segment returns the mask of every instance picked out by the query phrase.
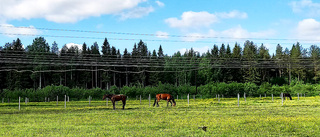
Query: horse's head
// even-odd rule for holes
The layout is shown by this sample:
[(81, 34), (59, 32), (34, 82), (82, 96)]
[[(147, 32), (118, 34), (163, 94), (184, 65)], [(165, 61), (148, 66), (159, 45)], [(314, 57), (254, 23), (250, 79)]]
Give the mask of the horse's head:
[(111, 98), (113, 96), (110, 94), (105, 94), (102, 99), (105, 100), (107, 98)]

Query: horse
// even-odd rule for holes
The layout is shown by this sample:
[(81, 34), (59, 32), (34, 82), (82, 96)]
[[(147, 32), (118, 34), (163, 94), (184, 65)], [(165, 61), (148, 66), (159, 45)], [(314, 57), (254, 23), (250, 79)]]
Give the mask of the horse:
[(292, 100), (292, 98), (290, 94), (288, 93), (283, 93), (283, 97), (285, 100), (285, 97), (290, 98), (288, 99)]
[(124, 110), (126, 103), (126, 99), (127, 99), (126, 95), (124, 95), (120, 94), (120, 95), (119, 95), (108, 94), (104, 95), (102, 99), (105, 100), (107, 98), (109, 98), (111, 101), (113, 105), (113, 109), (115, 110), (115, 102), (118, 101), (122, 100), (123, 108)]
[[(154, 107), (156, 103), (158, 108), (159, 106), (158, 102), (161, 100), (167, 100), (167, 108), (170, 101), (172, 107), (172, 105), (175, 106), (176, 104), (176, 103), (173, 96), (169, 94), (157, 94), (153, 105)], [(173, 104), (171, 103), (173, 102)], [(171, 101), (172, 99), (172, 102)]]

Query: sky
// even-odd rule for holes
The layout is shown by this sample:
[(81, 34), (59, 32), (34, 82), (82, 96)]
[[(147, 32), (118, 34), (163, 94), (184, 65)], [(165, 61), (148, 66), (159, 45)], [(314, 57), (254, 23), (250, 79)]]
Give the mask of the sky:
[(191, 48), (198, 52), (203, 53), (212, 48), (214, 44), (221, 46), (221, 44), (229, 45), (232, 49), (237, 41), (243, 48), (243, 43), (247, 40), (253, 41), (258, 47), (262, 44), (268, 48), (270, 54), (274, 54), (277, 44), (290, 50), (294, 43), (299, 42), (304, 48), (308, 48), (312, 45), (319, 45), (320, 41), (320, 1), (312, 0), (259, 0), (255, 1), (249, 0), (151, 0), (9, 0), (0, 0), (0, 46), (4, 46), (7, 43), (20, 38), (24, 46), (30, 45), (36, 37), (43, 36), (50, 46), (55, 40), (60, 49), (65, 45), (69, 46), (74, 45), (81, 46), (84, 42), (91, 47), (95, 41), (99, 44), (101, 52), (101, 45), (106, 37), (111, 45), (115, 47), (122, 53), (126, 47), (130, 53), (134, 44), (141, 40), (147, 44), (148, 50), (152, 51), (154, 50), (158, 51), (160, 45), (162, 46), (164, 53), (170, 56), (179, 51), (183, 53), (187, 50)]

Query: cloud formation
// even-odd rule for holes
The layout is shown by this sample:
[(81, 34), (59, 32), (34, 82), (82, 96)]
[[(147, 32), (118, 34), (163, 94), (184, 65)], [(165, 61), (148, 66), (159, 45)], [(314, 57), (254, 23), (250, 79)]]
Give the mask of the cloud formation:
[(26, 36), (38, 35), (42, 33), (39, 29), (38, 31), (34, 26), (24, 27), (20, 28), (22, 27), (16, 27), (10, 24), (0, 24), (0, 33), (4, 33), (2, 34), (5, 35), (9, 37), (13, 37), (16, 35), (14, 34), (28, 35)]
[(320, 35), (319, 37), (320, 31), (320, 22), (315, 20), (316, 19), (309, 18), (311, 19), (305, 19), (299, 22), (296, 31), (297, 37), (304, 40), (312, 40), (319, 41), (320, 39)]
[(194, 28), (199, 28), (208, 27), (215, 23), (220, 22), (218, 21), (222, 19), (233, 18), (238, 18), (242, 19), (247, 18), (247, 14), (244, 12), (242, 12), (234, 10), (234, 11), (229, 12), (211, 13), (205, 11), (199, 12), (189, 11), (185, 12), (181, 15), (181, 19), (179, 19), (175, 17), (169, 18), (165, 20), (165, 24), (166, 22), (170, 27), (175, 28), (183, 29)]
[(311, 1), (313, 0), (303, 0), (299, 1), (294, 1), (288, 4), (291, 6), (292, 10), (294, 13), (298, 13), (303, 14), (310, 17), (319, 17), (320, 15), (320, 3), (315, 3)]
[[(49, 21), (59, 23), (73, 23), (93, 16), (96, 17), (107, 14), (116, 15), (121, 15), (121, 18), (129, 18), (129, 15), (124, 15), (127, 14), (133, 15), (131, 18), (138, 18), (143, 16), (152, 11), (148, 8), (137, 7), (141, 3), (146, 2), (146, 0), (89, 0), (91, 1), (85, 0), (0, 0), (1, 4), (0, 5), (1, 12), (0, 13), (0, 20), (6, 20), (4, 21), (13, 20), (30, 19), (39, 18), (43, 18)], [(146, 8), (148, 12), (143, 12)]]
[(167, 32), (157, 31), (156, 33), (156, 37), (161, 38), (165, 38), (165, 39), (169, 38), (169, 34)]

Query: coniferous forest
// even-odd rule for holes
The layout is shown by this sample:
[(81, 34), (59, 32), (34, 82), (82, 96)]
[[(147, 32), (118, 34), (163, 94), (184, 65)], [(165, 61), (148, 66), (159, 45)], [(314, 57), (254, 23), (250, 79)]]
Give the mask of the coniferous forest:
[(320, 80), (320, 66), (319, 62), (320, 50), (317, 45), (312, 45), (308, 48), (303, 48), (299, 42), (293, 44), (291, 49), (283, 48), (280, 44), (276, 45), (276, 51), (271, 56), (270, 52), (263, 44), (257, 45), (252, 41), (247, 40), (243, 44), (237, 43), (231, 46), (223, 44), (219, 45), (212, 45), (212, 48), (205, 53), (201, 54), (191, 48), (184, 53), (177, 52), (172, 55), (166, 55), (161, 46), (157, 49), (148, 49), (147, 44), (141, 40), (137, 43), (134, 43), (122, 52), (112, 45), (111, 47), (106, 37), (103, 43), (83, 43), (82, 50), (75, 46), (67, 47), (65, 44), (60, 51), (56, 42), (49, 44), (44, 37), (36, 37), (31, 45), (24, 46), (19, 38), (0, 47), (0, 87), (1, 97), (9, 96), (9, 93), (14, 91), (27, 92), (26, 89), (34, 91), (44, 89), (47, 87), (62, 87), (70, 90), (75, 89), (81, 90), (92, 89), (100, 89), (92, 91), (97, 97), (106, 92), (116, 92), (135, 95), (147, 92), (154, 94), (160, 90), (174, 94), (185, 94), (189, 93), (206, 95), (211, 97), (218, 93), (231, 96), (235, 96), (236, 93), (241, 93), (246, 92), (250, 95), (256, 95), (266, 93), (278, 93), (282, 92), (307, 93), (318, 94), (317, 85)]

